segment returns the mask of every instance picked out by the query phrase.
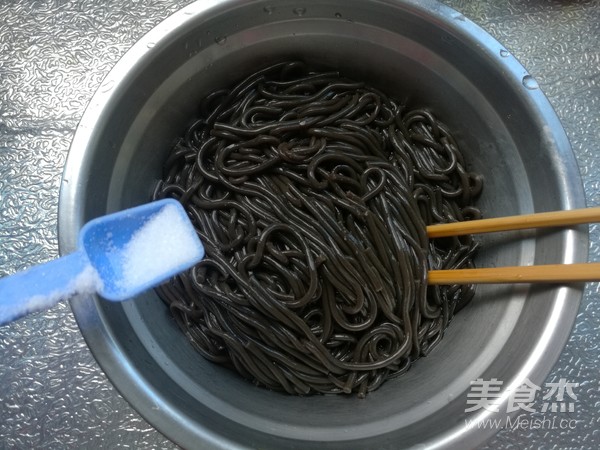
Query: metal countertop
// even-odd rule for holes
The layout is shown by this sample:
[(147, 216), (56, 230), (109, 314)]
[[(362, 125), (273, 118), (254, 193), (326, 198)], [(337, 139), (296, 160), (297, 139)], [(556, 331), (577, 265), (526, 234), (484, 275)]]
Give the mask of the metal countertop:
[[(85, 107), (109, 70), (137, 39), (190, 0), (109, 1), (91, 0), (9, 0), (0, 3), (0, 277), (58, 256), (57, 209), (61, 175), (71, 140)], [(177, 448), (129, 407), (106, 378), (86, 346), (68, 304), (64, 302), (49, 310), (0, 328), (0, 448)], [(448, 0), (444, 1), (493, 35), (529, 70), (551, 102), (564, 125), (580, 167), (588, 206), (600, 206), (600, 0)], [(571, 338), (547, 381), (563, 379), (579, 384), (574, 412), (568, 415), (575, 427), (552, 427), (503, 429), (483, 448), (506, 449), (600, 448), (600, 291), (597, 283), (588, 284)], [(600, 225), (590, 226), (590, 261), (600, 261)], [(540, 413), (531, 413), (530, 419), (541, 418)], [(540, 396), (534, 409), (540, 410)]]

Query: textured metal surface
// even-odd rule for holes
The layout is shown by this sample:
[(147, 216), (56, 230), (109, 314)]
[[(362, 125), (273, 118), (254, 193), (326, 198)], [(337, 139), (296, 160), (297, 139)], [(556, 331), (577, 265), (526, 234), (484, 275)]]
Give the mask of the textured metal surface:
[[(600, 199), (600, 2), (596, 1), (525, 1), (477, 2), (457, 0), (446, 2), (476, 22), (506, 46), (534, 76), (554, 107), (567, 133), (578, 161), (584, 184), (588, 206), (599, 206)], [(532, 429), (519, 432), (502, 430), (488, 444), (488, 449), (505, 448), (534, 449), (541, 448), (600, 448), (600, 291), (597, 282), (588, 285), (572, 335), (548, 381), (557, 381), (561, 378), (580, 383), (576, 410), (570, 417), (578, 422), (574, 429)], [(590, 228), (590, 261), (600, 261), (600, 226), (593, 224)], [(542, 413), (532, 414), (531, 418), (542, 418)], [(539, 400), (534, 409), (542, 409)]]
[[(187, 2), (148, 2), (141, 7), (137, 2), (56, 2), (13, 1), (0, 5), (0, 217), (0, 276), (57, 256), (56, 213), (60, 176), (71, 137), (89, 99), (113, 64), (145, 31)], [(111, 386), (88, 351), (66, 303), (49, 311), (0, 329), (0, 444), (8, 448), (65, 448), (98, 447), (170, 448), (175, 447), (136, 414)], [(533, 74), (557, 111), (570, 138), (581, 168), (589, 205), (599, 204), (600, 184), (598, 176), (600, 132), (600, 2), (549, 2), (509, 0), (497, 2), (446, 1), (500, 40)], [(502, 431), (489, 443), (489, 448), (597, 448), (600, 444), (600, 389), (598, 380), (600, 300), (597, 284), (588, 285), (575, 330), (550, 380), (562, 378), (581, 383), (576, 410), (571, 416), (578, 421), (574, 429)], [(599, 227), (591, 226), (590, 260), (600, 260)]]

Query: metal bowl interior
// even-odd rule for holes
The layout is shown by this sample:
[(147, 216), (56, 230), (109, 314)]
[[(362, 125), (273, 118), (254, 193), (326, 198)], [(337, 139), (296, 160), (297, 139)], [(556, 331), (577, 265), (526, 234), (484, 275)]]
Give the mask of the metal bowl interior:
[[(300, 7), (293, 1), (255, 1), (198, 1), (166, 20), (135, 45), (110, 73), (90, 103), (77, 131), (64, 173), (59, 210), (60, 247), (63, 254), (74, 249), (80, 227), (93, 217), (148, 201), (172, 141), (185, 130), (201, 97), (214, 89), (228, 85), (262, 66), (297, 57), (315, 66), (335, 67), (351, 78), (365, 80), (409, 104), (430, 106), (454, 131), (471, 167), (485, 175), (485, 189), (479, 205), (487, 217), (583, 207), (583, 192), (577, 168), (567, 138), (551, 106), (522, 66), (486, 33), (454, 11), (435, 2), (326, 0)], [(485, 440), (494, 430), (468, 429), (464, 420), (481, 418), (484, 412), (465, 415), (466, 396), (471, 380), (498, 378), (507, 386), (521, 383), (525, 377), (540, 385), (556, 360), (571, 330), (581, 298), (581, 287), (525, 286), (479, 286), (475, 300), (456, 316), (439, 346), (405, 375), (388, 382), (364, 399), (340, 396), (291, 397), (256, 387), (227, 370), (203, 360), (185, 339), (153, 291), (121, 304), (90, 297), (72, 300), (73, 311), (90, 348), (114, 385), (149, 422), (171, 439), (185, 447), (226, 447), (379, 448), (417, 445), (465, 448)], [(526, 232), (486, 236), (477, 262), (480, 266), (564, 263), (586, 260), (587, 236), (580, 228), (540, 233)]]

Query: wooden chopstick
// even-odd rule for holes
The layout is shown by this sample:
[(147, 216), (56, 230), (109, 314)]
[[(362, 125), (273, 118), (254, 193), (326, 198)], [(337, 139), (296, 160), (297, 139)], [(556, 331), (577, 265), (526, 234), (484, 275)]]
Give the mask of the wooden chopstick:
[(523, 229), (574, 225), (600, 221), (600, 207), (549, 212), (476, 220), (431, 225), (427, 227), (427, 235), (431, 238), (454, 236), (469, 234), (485, 233)]
[(556, 264), (532, 266), (511, 266), (494, 268), (442, 270), (429, 270), (427, 281), (429, 285), (472, 284), (482, 284), (531, 283), (562, 283), (592, 281), (600, 281), (600, 263), (578, 263), (574, 264)]
[[(578, 263), (576, 264), (556, 264), (532, 266), (513, 266), (493, 268), (460, 269), (450, 270), (429, 270), (427, 281), (429, 285), (472, 284), (501, 283), (562, 283), (592, 281), (600, 281), (600, 263)], [(431, 225), (427, 227), (427, 236), (433, 238), (534, 228), (566, 226), (588, 223), (600, 221), (600, 207), (587, 208), (522, 215)]]

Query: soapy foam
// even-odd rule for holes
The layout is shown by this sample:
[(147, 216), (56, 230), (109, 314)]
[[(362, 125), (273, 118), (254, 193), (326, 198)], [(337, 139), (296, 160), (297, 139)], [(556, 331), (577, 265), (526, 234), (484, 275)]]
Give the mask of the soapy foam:
[(124, 246), (122, 255), (123, 267), (122, 265), (123, 277), (119, 283), (122, 289), (130, 290), (154, 281), (162, 276), (194, 261), (198, 258), (200, 252), (198, 244), (198, 238), (193, 228), (188, 225), (185, 218), (181, 216), (177, 209), (174, 205), (167, 205), (154, 215), (134, 234), (129, 242)]

